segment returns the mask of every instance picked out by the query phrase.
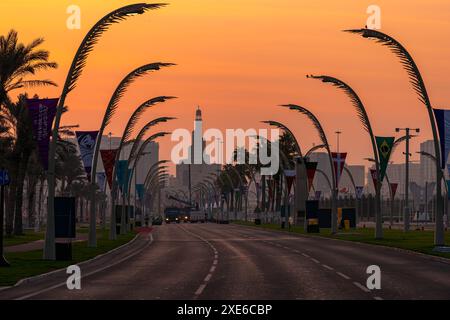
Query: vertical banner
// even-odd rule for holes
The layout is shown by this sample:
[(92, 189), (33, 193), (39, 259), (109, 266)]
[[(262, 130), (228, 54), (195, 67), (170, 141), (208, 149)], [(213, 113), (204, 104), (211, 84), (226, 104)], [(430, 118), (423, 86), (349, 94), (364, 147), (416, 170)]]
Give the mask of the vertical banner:
[(126, 160), (119, 160), (116, 165), (116, 174), (118, 182), (119, 187), (122, 192), (127, 192), (123, 190), (126, 183), (127, 179), (128, 171), (128, 161)]
[(447, 160), (450, 150), (450, 110), (437, 109), (433, 109), (438, 129), (439, 135), (441, 154), (441, 166), (444, 170)]
[(52, 128), (52, 124), (56, 114), (57, 106), (59, 99), (27, 99), (28, 112), (32, 122), (34, 140), (36, 141), (40, 160), (44, 170), (48, 170), (48, 158), (49, 144)]
[(135, 186), (138, 199), (140, 200), (138, 201), (142, 201), (144, 196), (144, 184), (136, 184)]
[(378, 178), (377, 180), (377, 174), (376, 169), (370, 169), (370, 172), (372, 179), (375, 190), (376, 188)]
[(343, 169), (344, 167), (347, 154), (348, 153), (338, 153), (332, 152), (332, 158), (334, 166), (335, 173), (336, 179), (336, 183), (335, 188), (338, 188)]
[(315, 200), (320, 200), (322, 192), (321, 190), (316, 190), (315, 193)]
[(291, 189), (295, 178), (295, 170), (284, 170), (284, 174), (286, 178), (288, 194), (290, 194)]
[(378, 137), (377, 135), (376, 140), (380, 164), (380, 182), (382, 182), (384, 178), (389, 161), (391, 153), (395, 138), (393, 137)]
[(105, 172), (101, 172), (96, 174), (96, 180), (99, 187), (102, 192), (105, 192), (106, 190), (106, 174)]
[(357, 186), (355, 187), (356, 191), (356, 195), (355, 195), (357, 199), (361, 199), (363, 194), (364, 188), (363, 186)]
[(114, 166), (114, 164), (117, 152), (117, 149), (114, 149), (110, 150), (100, 150), (101, 155), (106, 176), (110, 189), (112, 185), (112, 174)]
[(450, 180), (446, 180), (447, 186), (447, 190), (449, 191), (447, 195), (449, 200), (450, 200)]
[(398, 183), (391, 183), (390, 186), (391, 187), (392, 197), (395, 198), (396, 192), (398, 188)]
[(81, 158), (87, 175), (88, 180), (90, 181), (91, 172), (92, 166), (93, 155), (97, 137), (99, 132), (97, 131), (76, 131), (76, 135), (79, 147), (80, 153)]
[(309, 193), (313, 184), (314, 179), (318, 163), (319, 162), (312, 162), (306, 161), (305, 163), (307, 171), (308, 183), (308, 191)]

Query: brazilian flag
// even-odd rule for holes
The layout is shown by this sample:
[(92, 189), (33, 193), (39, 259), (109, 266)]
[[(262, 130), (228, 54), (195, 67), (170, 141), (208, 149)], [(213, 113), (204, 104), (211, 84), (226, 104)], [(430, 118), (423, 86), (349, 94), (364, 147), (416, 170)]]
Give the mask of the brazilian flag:
[(393, 137), (375, 137), (379, 156), (380, 166), (380, 182), (382, 182), (384, 178), (389, 161), (391, 153), (395, 138)]

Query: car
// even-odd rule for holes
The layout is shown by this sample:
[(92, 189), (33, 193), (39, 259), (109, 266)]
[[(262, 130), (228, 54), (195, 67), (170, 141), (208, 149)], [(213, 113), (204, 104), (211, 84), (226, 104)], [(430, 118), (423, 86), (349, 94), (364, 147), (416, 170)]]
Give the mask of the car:
[(152, 225), (162, 225), (163, 221), (163, 220), (162, 216), (158, 216), (154, 217), (152, 221)]

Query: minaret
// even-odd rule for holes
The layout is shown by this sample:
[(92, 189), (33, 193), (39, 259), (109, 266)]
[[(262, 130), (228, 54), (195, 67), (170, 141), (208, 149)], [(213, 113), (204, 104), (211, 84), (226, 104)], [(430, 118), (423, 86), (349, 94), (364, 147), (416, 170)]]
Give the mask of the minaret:
[(202, 121), (202, 113), (199, 106), (198, 107), (196, 111), (196, 114), (195, 121)]

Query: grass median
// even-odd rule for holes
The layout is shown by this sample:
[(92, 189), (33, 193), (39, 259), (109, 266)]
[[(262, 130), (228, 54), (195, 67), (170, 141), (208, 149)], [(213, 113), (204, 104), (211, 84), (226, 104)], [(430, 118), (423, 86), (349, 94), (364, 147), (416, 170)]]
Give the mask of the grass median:
[(5, 257), (12, 266), (0, 269), (0, 286), (10, 286), (15, 284), (21, 279), (49, 272), (91, 259), (100, 254), (105, 253), (126, 243), (133, 239), (137, 233), (129, 233), (125, 235), (118, 235), (116, 240), (108, 240), (109, 230), (102, 231), (97, 240), (97, 248), (91, 248), (87, 247), (87, 241), (73, 243), (73, 261), (48, 261), (42, 259), (43, 254), (42, 250), (37, 250), (25, 252), (16, 252), (6, 253)]
[[(269, 229), (284, 232), (288, 232), (310, 236), (316, 236), (371, 244), (398, 248), (446, 258), (450, 259), (450, 253), (434, 252), (434, 231), (420, 231), (412, 230), (407, 233), (397, 229), (384, 229), (384, 236), (382, 240), (377, 240), (373, 237), (375, 232), (373, 228), (361, 228), (349, 230), (347, 231), (341, 230), (335, 235), (331, 235), (330, 229), (321, 229), (320, 234), (311, 234), (305, 233), (303, 227), (297, 226), (292, 226), (290, 230), (286, 229), (282, 229), (280, 225), (276, 224), (266, 224), (256, 225), (252, 222), (234, 221), (235, 224), (250, 226), (258, 228)], [(448, 230), (445, 234), (445, 241), (447, 245), (450, 244), (450, 233)]]

